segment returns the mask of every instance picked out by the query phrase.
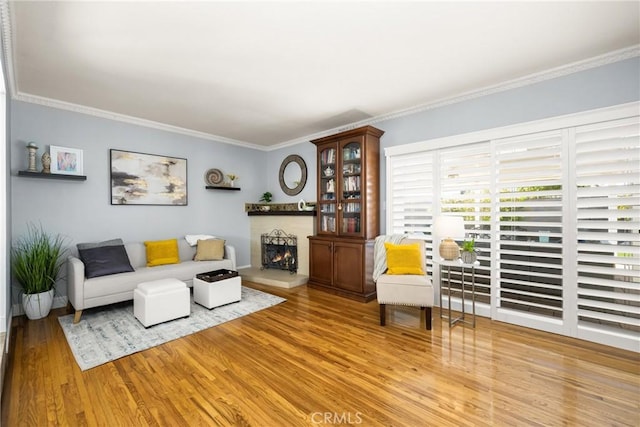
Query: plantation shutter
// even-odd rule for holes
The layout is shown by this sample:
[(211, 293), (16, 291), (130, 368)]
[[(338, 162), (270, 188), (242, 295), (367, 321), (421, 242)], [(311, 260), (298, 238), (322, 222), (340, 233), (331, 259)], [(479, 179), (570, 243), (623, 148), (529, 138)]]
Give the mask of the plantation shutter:
[(388, 184), (387, 189), (390, 203), (388, 207), (387, 234), (409, 234), (415, 236), (423, 236), (426, 242), (427, 258), (431, 260), (431, 227), (433, 220), (433, 196), (434, 192), (433, 173), (434, 161), (432, 152), (422, 152), (390, 157), (387, 164)]
[[(479, 261), (481, 265), (475, 269), (476, 301), (489, 304), (491, 292), (491, 231), (492, 207), (490, 190), (491, 185), (492, 160), (490, 142), (484, 142), (440, 150), (439, 156), (440, 191), (440, 209), (443, 214), (456, 214), (464, 216), (467, 240), (474, 239)], [(459, 277), (455, 276), (451, 279), (453, 285), (460, 286)], [(465, 283), (471, 283), (471, 277), (465, 277)]]
[(577, 306), (579, 335), (587, 338), (597, 332), (611, 336), (620, 334), (633, 335), (637, 338), (640, 331), (640, 129), (638, 119), (630, 119), (580, 127), (576, 129), (577, 255), (578, 297)]
[(563, 205), (562, 173), (563, 165), (562, 153), (563, 132), (553, 131), (494, 141), (495, 162), (496, 234), (495, 267), (497, 271), (496, 296), (498, 319), (510, 319), (514, 323), (540, 327), (551, 319), (560, 327), (563, 316)]
[[(488, 308), (493, 319), (640, 352), (640, 118), (635, 104), (566, 118), (525, 125), (520, 129), (507, 128), (428, 141), (416, 145), (412, 151), (407, 147), (387, 148), (387, 233), (406, 233), (426, 236), (429, 260), (433, 257), (432, 218), (444, 212), (464, 216), (467, 238), (475, 237), (480, 266), (476, 267), (476, 298), (480, 303), (478, 313), (485, 314)], [(460, 286), (460, 272), (452, 274), (453, 289)], [(439, 274), (430, 267), (437, 295)], [(454, 298), (451, 306), (459, 305), (461, 300)]]

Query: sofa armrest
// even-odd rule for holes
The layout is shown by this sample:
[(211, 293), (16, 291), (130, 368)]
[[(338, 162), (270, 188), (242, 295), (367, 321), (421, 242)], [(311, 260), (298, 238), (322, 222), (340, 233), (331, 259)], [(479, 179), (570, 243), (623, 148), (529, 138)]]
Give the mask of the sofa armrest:
[(231, 269), (235, 270), (236, 268), (236, 252), (234, 247), (230, 245), (226, 244), (225, 243), (225, 248), (224, 259), (228, 259), (232, 261), (233, 268)]
[(70, 255), (67, 260), (67, 293), (69, 302), (72, 304), (75, 310), (84, 310), (84, 291), (85, 271), (85, 267), (82, 261), (78, 258)]

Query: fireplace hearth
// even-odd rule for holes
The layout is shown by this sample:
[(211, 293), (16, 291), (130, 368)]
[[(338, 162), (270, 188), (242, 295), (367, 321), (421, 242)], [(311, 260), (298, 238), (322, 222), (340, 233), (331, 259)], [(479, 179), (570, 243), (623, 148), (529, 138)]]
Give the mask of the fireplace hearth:
[(289, 234), (280, 229), (274, 229), (273, 231), (261, 235), (261, 253), (262, 265), (261, 269), (273, 269), (286, 270), (293, 274), (297, 273), (298, 265), (297, 242), (297, 236)]

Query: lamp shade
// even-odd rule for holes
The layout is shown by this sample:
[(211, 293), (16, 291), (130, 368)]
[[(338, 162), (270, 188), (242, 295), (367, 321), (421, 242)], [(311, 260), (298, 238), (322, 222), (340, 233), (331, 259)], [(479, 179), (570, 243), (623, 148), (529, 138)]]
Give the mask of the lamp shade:
[(463, 218), (460, 216), (443, 216), (435, 217), (434, 226), (434, 233), (443, 240), (439, 247), (439, 252), (441, 257), (446, 260), (452, 260), (457, 259), (460, 255), (459, 248), (453, 239), (464, 239), (465, 235), (465, 231)]

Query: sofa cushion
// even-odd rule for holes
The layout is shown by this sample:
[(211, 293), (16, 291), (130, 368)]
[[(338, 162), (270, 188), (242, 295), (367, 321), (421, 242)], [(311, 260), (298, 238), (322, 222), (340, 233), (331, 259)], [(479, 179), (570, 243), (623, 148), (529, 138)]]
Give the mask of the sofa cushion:
[(111, 245), (92, 247), (79, 249), (79, 255), (85, 266), (85, 277), (91, 278), (120, 273), (134, 271), (123, 245)]
[(180, 262), (177, 239), (167, 239), (169, 240), (151, 241), (145, 241), (147, 264), (148, 267), (170, 264), (175, 264)]
[(386, 274), (391, 275), (423, 275), (424, 271), (422, 267), (423, 263), (420, 253), (420, 248), (418, 243), (410, 244), (403, 244), (397, 245), (385, 242), (385, 246), (387, 259), (387, 270)]
[(194, 260), (197, 261), (220, 260), (224, 259), (224, 250), (225, 240), (219, 239), (210, 239), (206, 240), (199, 240), (197, 244), (197, 248), (196, 253)]

